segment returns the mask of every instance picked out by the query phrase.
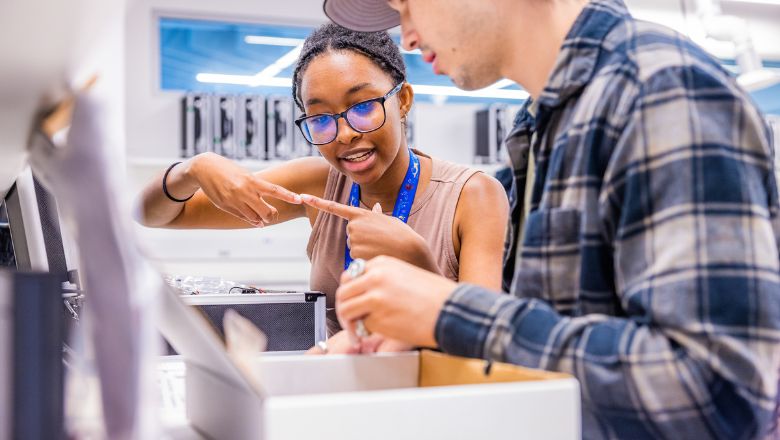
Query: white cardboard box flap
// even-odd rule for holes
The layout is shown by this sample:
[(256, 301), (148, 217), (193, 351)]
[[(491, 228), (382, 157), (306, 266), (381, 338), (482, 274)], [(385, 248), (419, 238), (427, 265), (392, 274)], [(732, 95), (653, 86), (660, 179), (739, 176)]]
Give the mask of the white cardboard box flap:
[(211, 371), (187, 366), (187, 401), (188, 415), (193, 426), (208, 437), (222, 439), (266, 439), (330, 438), (363, 440), (413, 438), (440, 439), (467, 438), (580, 438), (579, 388), (577, 381), (569, 376), (495, 363), (485, 375), (485, 361), (459, 358), (428, 351), (408, 353), (348, 356), (259, 356), (256, 366), (263, 387), (262, 398), (250, 392), (236, 390), (230, 382), (221, 382)]
[[(534, 438), (555, 439), (578, 439), (581, 434), (579, 385), (575, 379), (564, 375), (525, 369), (511, 365), (493, 364), (486, 375), (485, 361), (458, 358), (431, 352), (352, 356), (259, 356), (251, 372), (238, 367), (228, 355), (222, 342), (205, 319), (189, 308), (172, 291), (160, 301), (164, 318), (159, 326), (161, 332), (185, 358), (187, 369), (185, 380), (187, 414), (192, 427), (208, 438), (223, 440), (270, 440), (316, 438), (345, 440), (452, 439)], [(252, 373), (257, 373), (261, 389), (253, 387)]]

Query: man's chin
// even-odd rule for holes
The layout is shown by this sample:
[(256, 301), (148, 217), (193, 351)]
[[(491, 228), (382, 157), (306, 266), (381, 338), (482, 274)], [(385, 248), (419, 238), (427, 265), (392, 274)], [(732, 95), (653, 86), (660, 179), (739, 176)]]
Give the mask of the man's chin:
[(484, 78), (478, 78), (474, 75), (462, 74), (457, 74), (461, 72), (456, 72), (448, 75), (457, 88), (466, 91), (473, 91), (483, 89), (497, 82)]

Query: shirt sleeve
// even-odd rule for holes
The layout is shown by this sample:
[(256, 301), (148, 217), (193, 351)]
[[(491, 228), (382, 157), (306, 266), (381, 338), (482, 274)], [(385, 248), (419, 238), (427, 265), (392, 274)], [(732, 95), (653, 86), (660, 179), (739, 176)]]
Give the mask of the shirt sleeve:
[(615, 292), (625, 316), (588, 315), (564, 317), (544, 301), (499, 295), (476, 286), (461, 284), (451, 295), (439, 317), (436, 328), (436, 340), (445, 352), (570, 373), (580, 381), (583, 401), (583, 424), (585, 437), (649, 438), (703, 438), (753, 438), (764, 434), (775, 407), (780, 359), (780, 290), (778, 256), (778, 196), (774, 178), (768, 128), (757, 110), (737, 87), (691, 67), (691, 71), (661, 72), (643, 84), (625, 127), (613, 149), (600, 193), (599, 210), (613, 249)]

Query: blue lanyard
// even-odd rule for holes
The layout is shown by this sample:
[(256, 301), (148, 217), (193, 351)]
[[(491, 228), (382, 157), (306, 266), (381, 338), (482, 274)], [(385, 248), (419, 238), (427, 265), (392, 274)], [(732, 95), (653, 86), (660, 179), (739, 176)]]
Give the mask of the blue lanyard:
[[(406, 175), (400, 189), (397, 197), (392, 215), (397, 218), (406, 223), (408, 219), (418, 186), (420, 173), (420, 163), (418, 158), (409, 148), (409, 155), (410, 159)], [(351, 207), (358, 207), (360, 200), (360, 188), (357, 183), (353, 183), (351, 189), (349, 202)], [(345, 245), (344, 269), (346, 270), (351, 262), (350, 250), (348, 245)]]

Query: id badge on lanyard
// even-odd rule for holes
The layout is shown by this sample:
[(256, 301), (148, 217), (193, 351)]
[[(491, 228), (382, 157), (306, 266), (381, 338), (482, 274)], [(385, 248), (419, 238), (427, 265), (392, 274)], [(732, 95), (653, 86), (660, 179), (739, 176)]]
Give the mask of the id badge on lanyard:
[[(418, 157), (409, 148), (409, 163), (406, 175), (400, 189), (397, 197), (392, 215), (397, 218), (406, 223), (408, 219), (418, 186), (420, 174), (420, 162)], [(360, 199), (360, 188), (357, 183), (353, 183), (351, 189), (349, 202), (350, 206), (359, 207)], [(344, 269), (346, 270), (352, 261), (349, 246), (345, 246)]]

